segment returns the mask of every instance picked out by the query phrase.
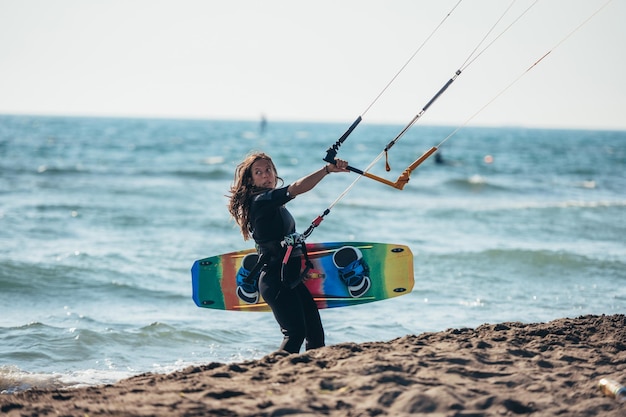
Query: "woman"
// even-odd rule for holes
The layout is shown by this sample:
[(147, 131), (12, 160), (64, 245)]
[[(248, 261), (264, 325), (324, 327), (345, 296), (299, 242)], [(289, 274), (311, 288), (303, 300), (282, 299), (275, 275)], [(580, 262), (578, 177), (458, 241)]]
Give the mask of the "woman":
[(244, 240), (253, 237), (262, 263), (262, 267), (258, 282), (258, 288), (263, 298), (271, 308), (284, 336), (280, 349), (292, 353), (298, 353), (305, 339), (307, 350), (324, 346), (324, 333), (318, 309), (307, 287), (301, 281), (294, 286), (285, 284), (284, 282), (297, 282), (301, 272), (302, 258), (295, 250), (282, 272), (282, 262), (285, 251), (281, 244), (285, 236), (295, 233), (295, 220), (284, 205), (299, 195), (311, 190), (327, 175), (333, 172), (347, 172), (348, 162), (337, 159), (335, 164), (329, 164), (287, 186), (283, 186), (283, 180), (278, 175), (274, 164), (268, 155), (258, 152), (249, 155), (237, 166), (233, 184), (230, 191), (229, 211), (241, 229)]

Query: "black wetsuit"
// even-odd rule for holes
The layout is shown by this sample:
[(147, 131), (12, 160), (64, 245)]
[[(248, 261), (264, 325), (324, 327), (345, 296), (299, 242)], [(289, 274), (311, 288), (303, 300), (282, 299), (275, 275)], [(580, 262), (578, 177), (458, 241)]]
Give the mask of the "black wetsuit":
[[(281, 264), (285, 250), (279, 245), (285, 236), (295, 232), (295, 221), (284, 205), (293, 199), (288, 193), (288, 187), (284, 187), (265, 191), (253, 197), (250, 210), (250, 223), (253, 236), (261, 256), (268, 266), (262, 271), (259, 281), (259, 290), (263, 298), (271, 308), (284, 336), (280, 349), (297, 354), (306, 338), (306, 350), (324, 346), (324, 333), (318, 309), (307, 287), (301, 282), (292, 289), (282, 283), (281, 278)], [(302, 262), (301, 256), (291, 256), (284, 273), (287, 281), (296, 280), (300, 273)]]

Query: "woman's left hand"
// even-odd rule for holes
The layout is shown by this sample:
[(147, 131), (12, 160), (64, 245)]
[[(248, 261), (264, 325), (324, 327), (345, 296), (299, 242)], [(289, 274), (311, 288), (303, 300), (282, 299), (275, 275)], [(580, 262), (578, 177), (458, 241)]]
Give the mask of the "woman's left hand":
[(335, 159), (335, 163), (333, 164), (328, 164), (327, 167), (329, 172), (349, 172), (348, 168), (347, 170), (348, 163), (347, 161), (340, 159)]

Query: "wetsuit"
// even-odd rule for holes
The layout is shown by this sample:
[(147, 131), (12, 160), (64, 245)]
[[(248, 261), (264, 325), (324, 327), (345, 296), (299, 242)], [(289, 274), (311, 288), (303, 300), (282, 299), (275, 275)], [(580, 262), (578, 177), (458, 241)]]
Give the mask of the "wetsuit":
[[(281, 278), (281, 265), (285, 249), (281, 247), (280, 243), (285, 236), (295, 232), (295, 221), (284, 205), (293, 199), (288, 192), (288, 187), (284, 187), (265, 191), (253, 197), (250, 209), (250, 224), (253, 237), (257, 245), (260, 256), (264, 259), (267, 266), (262, 270), (259, 280), (259, 292), (271, 308), (284, 336), (280, 349), (297, 354), (306, 338), (306, 350), (324, 346), (324, 333), (318, 309), (307, 287), (301, 282), (292, 289), (282, 283)], [(302, 262), (301, 256), (292, 255), (284, 271), (285, 281), (291, 281), (298, 278), (301, 270)]]

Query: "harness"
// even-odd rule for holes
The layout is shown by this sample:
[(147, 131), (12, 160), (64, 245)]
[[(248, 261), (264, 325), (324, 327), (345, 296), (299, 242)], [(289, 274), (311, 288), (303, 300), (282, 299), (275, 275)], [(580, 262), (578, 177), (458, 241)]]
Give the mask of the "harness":
[[(243, 280), (246, 284), (256, 285), (261, 273), (267, 270), (268, 266), (272, 259), (276, 259), (277, 252), (285, 250), (282, 258), (280, 276), (282, 284), (292, 289), (296, 287), (306, 276), (313, 267), (308, 255), (304, 236), (296, 232), (285, 236), (279, 244), (275, 243), (261, 245), (257, 245), (257, 251), (260, 255), (254, 267)], [(286, 266), (289, 260), (294, 253), (294, 249), (296, 249), (296, 254), (300, 251), (305, 261), (305, 268), (300, 273), (297, 278), (293, 280), (289, 280), (285, 273)]]
[[(296, 232), (295, 232), (284, 237), (283, 241), (281, 242), (281, 246), (286, 248), (281, 267), (281, 282), (285, 285), (292, 289), (296, 287), (307, 275), (309, 271), (314, 267), (308, 256), (304, 235)], [(284, 272), (285, 268), (294, 249), (300, 249), (305, 261), (305, 268), (300, 273), (297, 279), (292, 282), (288, 282)]]

